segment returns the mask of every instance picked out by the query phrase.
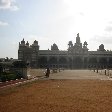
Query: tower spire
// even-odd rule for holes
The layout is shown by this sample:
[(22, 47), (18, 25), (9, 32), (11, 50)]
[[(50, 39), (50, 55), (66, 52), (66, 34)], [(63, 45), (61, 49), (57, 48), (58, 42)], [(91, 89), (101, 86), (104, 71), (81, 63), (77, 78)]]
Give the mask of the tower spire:
[(80, 44), (80, 39), (79, 34), (78, 32), (76, 39), (76, 43), (79, 44)]

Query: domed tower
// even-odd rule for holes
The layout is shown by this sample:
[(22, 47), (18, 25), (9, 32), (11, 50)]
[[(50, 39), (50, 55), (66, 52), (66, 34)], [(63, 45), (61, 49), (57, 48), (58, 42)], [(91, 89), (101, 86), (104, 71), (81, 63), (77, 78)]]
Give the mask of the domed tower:
[(20, 60), (25, 60), (23, 59), (24, 55), (24, 51), (26, 47), (24, 37), (23, 40), (20, 42), (19, 43), (18, 56), (19, 61)]
[(98, 51), (107, 51), (104, 49), (104, 45), (102, 43), (99, 47)]
[(57, 45), (55, 43), (51, 46), (51, 50), (59, 50)]
[(29, 42), (27, 41), (26, 45), (24, 39), (20, 42), (22, 43), (19, 42), (18, 56), (18, 59), (26, 62), (30, 65), (28, 66), (34, 67), (38, 67), (38, 56), (39, 48), (38, 41), (35, 40), (33, 44), (29, 46)]
[(86, 41), (85, 41), (83, 45), (83, 48), (87, 48), (87, 44), (88, 45)]
[(23, 40), (21, 42), (21, 46), (25, 46), (25, 42), (23, 37)]
[(26, 46), (24, 38), (23, 39), (20, 43), (19, 41), (19, 50), (22, 50), (26, 48)]
[(70, 42), (68, 44), (69, 48), (73, 47), (73, 45), (72, 41), (68, 41)]
[(68, 52), (71, 53), (73, 48), (73, 44), (72, 41), (69, 41), (68, 46)]
[(39, 50), (38, 40), (37, 42), (36, 39), (32, 45), (32, 48), (36, 50)]
[(26, 46), (29, 47), (29, 44), (27, 40)]
[(86, 53), (88, 53), (86, 52), (90, 49), (87, 48), (87, 44), (88, 45), (86, 41), (85, 41), (83, 45), (83, 52)]

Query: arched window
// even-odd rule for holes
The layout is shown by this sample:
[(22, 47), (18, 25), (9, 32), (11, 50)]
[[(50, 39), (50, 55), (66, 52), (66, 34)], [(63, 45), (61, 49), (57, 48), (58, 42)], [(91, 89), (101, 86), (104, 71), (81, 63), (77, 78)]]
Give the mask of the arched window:
[(41, 57), (40, 56), (39, 63), (40, 64), (42, 65), (47, 64), (47, 57), (43, 57), (45, 56)]
[(49, 62), (49, 64), (57, 64), (57, 58), (55, 57), (50, 57)]
[(59, 64), (67, 64), (67, 59), (64, 57), (60, 57), (59, 60)]

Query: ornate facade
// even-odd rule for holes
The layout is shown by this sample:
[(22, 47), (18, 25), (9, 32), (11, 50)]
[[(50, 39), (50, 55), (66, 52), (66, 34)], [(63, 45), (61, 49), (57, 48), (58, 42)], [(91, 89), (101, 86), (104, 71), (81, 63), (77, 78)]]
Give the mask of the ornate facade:
[(76, 39), (76, 43), (73, 44), (72, 41), (69, 41), (68, 45), (68, 49), (65, 51), (61, 51), (55, 43), (51, 46), (51, 50), (39, 50), (39, 48), (38, 41), (35, 40), (33, 44), (29, 46), (28, 40), (26, 44), (23, 38), (20, 44), (19, 42), (18, 58), (19, 60), (23, 60), (30, 64), (31, 67), (42, 68), (50, 67), (51, 68), (61, 68), (78, 69), (85, 69), (89, 67), (99, 67), (103, 68), (112, 67), (112, 52), (110, 51), (106, 51), (103, 44), (100, 45), (98, 50), (96, 51), (88, 51), (87, 45), (88, 45), (86, 41), (82, 44), (80, 40), (79, 34), (78, 32)]

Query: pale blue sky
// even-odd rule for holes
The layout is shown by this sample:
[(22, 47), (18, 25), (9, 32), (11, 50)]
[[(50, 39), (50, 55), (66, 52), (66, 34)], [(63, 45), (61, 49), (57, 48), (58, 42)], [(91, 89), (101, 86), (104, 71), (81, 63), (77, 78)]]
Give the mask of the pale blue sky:
[(57, 44), (60, 50), (67, 50), (67, 46), (68, 42), (72, 40), (74, 44), (75, 42), (75, 38), (78, 32), (80, 34), (81, 42), (87, 41), (89, 50), (97, 50), (100, 44), (104, 44), (106, 49), (112, 50), (112, 15), (111, 13), (112, 9), (111, 4), (111, 0), (0, 0), (0, 58), (7, 57), (11, 58), (9, 57), (17, 58), (18, 56), (18, 44), (23, 38), (31, 44), (32, 44), (35, 39), (39, 41), (40, 49), (50, 49), (50, 47), (53, 43)]

